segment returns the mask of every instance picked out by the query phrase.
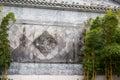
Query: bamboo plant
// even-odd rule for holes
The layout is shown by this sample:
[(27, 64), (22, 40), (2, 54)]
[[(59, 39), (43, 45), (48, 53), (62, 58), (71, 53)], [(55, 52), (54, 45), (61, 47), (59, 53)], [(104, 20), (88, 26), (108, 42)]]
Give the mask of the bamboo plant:
[(120, 57), (120, 31), (119, 22), (119, 18), (118, 14), (114, 13), (111, 11), (110, 11), (103, 17), (98, 17), (95, 19), (91, 21), (91, 24), (85, 36), (85, 41), (83, 53), (84, 57), (83, 62), (83, 69), (85, 77), (84, 80), (96, 80), (96, 75), (102, 72), (102, 73), (106, 75), (105, 80), (114, 80), (113, 77), (113, 75), (120, 75), (120, 61), (119, 63)]

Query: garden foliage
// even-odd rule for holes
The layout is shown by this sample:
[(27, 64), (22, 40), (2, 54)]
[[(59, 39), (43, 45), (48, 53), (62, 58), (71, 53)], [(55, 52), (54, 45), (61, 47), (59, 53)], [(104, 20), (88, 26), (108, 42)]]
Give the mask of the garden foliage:
[(120, 31), (119, 22), (120, 18), (119, 13), (114, 13), (110, 11), (108, 11), (108, 12), (105, 16), (101, 17), (97, 17), (96, 19), (90, 21), (89, 23), (91, 23), (89, 29), (86, 33), (85, 38), (85, 43), (83, 53), (84, 57), (83, 62), (83, 69), (85, 77), (84, 80), (94, 80), (96, 79), (96, 75), (101, 73), (104, 74), (105, 74), (105, 80), (113, 80), (113, 75), (120, 75)]

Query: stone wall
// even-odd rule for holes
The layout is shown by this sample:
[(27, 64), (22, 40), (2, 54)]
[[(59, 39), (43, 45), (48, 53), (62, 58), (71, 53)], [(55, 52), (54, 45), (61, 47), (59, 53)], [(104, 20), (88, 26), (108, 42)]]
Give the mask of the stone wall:
[[(73, 75), (80, 75), (82, 74), (81, 69), (82, 71), (81, 65), (79, 60), (82, 59), (81, 54), (82, 47), (84, 43), (83, 41), (84, 31), (84, 27), (85, 29), (84, 23), (87, 19), (91, 18), (95, 18), (97, 16), (102, 16), (105, 14), (99, 13), (94, 13), (71, 11), (58, 10), (40, 9), (33, 8), (13, 7), (8, 7), (6, 6), (4, 10), (4, 14), (5, 14), (9, 12), (14, 12), (17, 20), (16, 23), (12, 24), (12, 22), (8, 27), (10, 28), (9, 35), (11, 49), (12, 55), (12, 62), (13, 62), (9, 70), (10, 75), (11, 74), (20, 74), (18, 75), (25, 74), (33, 74), (31, 75), (38, 74), (51, 74), (60, 75), (64, 74)], [(43, 70), (42, 72), (38, 72), (37, 70), (41, 70), (42, 68)], [(63, 62), (64, 64), (59, 64)], [(47, 64), (42, 64), (42, 63), (46, 63)], [(66, 65), (65, 63), (69, 63), (67, 64)], [(48, 72), (48, 73), (45, 72), (49, 71)], [(75, 64), (70, 64), (73, 63)], [(29, 70), (24, 70), (27, 69)], [(48, 69), (47, 71), (45, 70)]]
[[(84, 43), (83, 39), (84, 33), (84, 29), (85, 27), (84, 22), (90, 18), (94, 18), (98, 16), (102, 16), (105, 14), (101, 12), (105, 12), (108, 8), (109, 7), (114, 8), (115, 12), (118, 8), (120, 4), (115, 4), (108, 0), (63, 0), (29, 0), (33, 2), (27, 3), (26, 1), (30, 2), (27, 0), (9, 0), (9, 2), (5, 1), (6, 0), (1, 0), (0, 3), (2, 3), (5, 5), (3, 15), (7, 14), (9, 12), (14, 12), (17, 20), (16, 23), (12, 24), (11, 22), (10, 26), (8, 26), (10, 29), (9, 34), (10, 44), (12, 55), (12, 63), (9, 70), (9, 77), (14, 80), (39, 80), (37, 79), (44, 80), (82, 80), (83, 78), (82, 66), (80, 61), (82, 60), (81, 51)], [(105, 78), (98, 75), (97, 80), (102, 80)], [(82, 75), (80, 76), (74, 76), (76, 75)], [(100, 13), (94, 13), (96, 12), (100, 12)], [(53, 76), (48, 76), (48, 75), (52, 75)], [(37, 2), (35, 1), (39, 1), (39, 3)], [(119, 80), (117, 77), (116, 80), (118, 79)], [(38, 8), (33, 8), (36, 7)], [(60, 76), (55, 76), (58, 75)]]
[(55, 64), (45, 63), (12, 63), (10, 69), (9, 70), (9, 74), (12, 75), (82, 75), (83, 74), (82, 71), (82, 65), (78, 64), (73, 64), (75, 65), (71, 64), (61, 64), (53, 63)]
[(81, 48), (82, 50), (83, 43), (82, 39), (84, 35), (84, 31), (83, 33), (84, 27), (84, 23), (87, 19), (91, 18), (95, 18), (97, 16), (101, 16), (105, 14), (99, 13), (91, 13), (83, 12), (65, 11), (56, 10), (40, 9), (30, 8), (12, 7), (5, 7), (4, 12), (4, 13), (13, 12), (14, 12), (16, 17), (17, 21), (15, 24), (11, 24), (10, 26), (9, 37), (11, 45), (12, 59), (13, 62), (66, 62), (64, 63), (73, 62), (78, 63), (79, 61), (79, 56)]
[(9, 33), (10, 37), (11, 48), (12, 56), (13, 61), (20, 62), (67, 62), (78, 62), (78, 60), (77, 55), (80, 53), (77, 51), (81, 50), (79, 48), (79, 40), (80, 32), (79, 28), (75, 28), (69, 27), (70, 28), (64, 27), (42, 25), (38, 25), (22, 24), (14, 24), (10, 29)]

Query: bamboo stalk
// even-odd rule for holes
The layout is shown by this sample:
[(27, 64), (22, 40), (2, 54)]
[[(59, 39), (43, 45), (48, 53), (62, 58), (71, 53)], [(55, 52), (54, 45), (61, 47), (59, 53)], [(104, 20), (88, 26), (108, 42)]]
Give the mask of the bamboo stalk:
[(105, 64), (105, 80), (107, 80), (107, 68)]
[(84, 80), (86, 80), (86, 72), (84, 72)]
[(92, 59), (93, 63), (93, 69), (92, 80), (95, 80), (95, 74), (94, 65), (95, 65), (94, 63), (95, 59), (94, 58), (95, 58), (93, 53), (93, 60)]
[(87, 71), (87, 76), (86, 80), (89, 80), (89, 71)]
[[(113, 80), (113, 76), (112, 69), (112, 63), (110, 63), (110, 72), (108, 73), (110, 73), (109, 76), (110, 76), (110, 80)], [(112, 61), (111, 56), (110, 58), (110, 62)]]
[(92, 76), (92, 80), (95, 80), (95, 76), (94, 71), (92, 75), (94, 76)]
[(113, 75), (112, 68), (112, 64), (110, 67), (110, 80), (113, 80)]
[(109, 73), (109, 67), (108, 69), (107, 65), (105, 65), (105, 80), (110, 80)]

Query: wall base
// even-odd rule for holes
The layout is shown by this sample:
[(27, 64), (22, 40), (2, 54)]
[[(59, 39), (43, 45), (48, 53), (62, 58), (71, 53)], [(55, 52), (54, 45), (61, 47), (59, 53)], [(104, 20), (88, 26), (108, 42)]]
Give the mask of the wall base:
[[(81, 75), (9, 75), (8, 78), (9, 76), (10, 80), (83, 80), (83, 76)], [(97, 76), (96, 80), (104, 80), (105, 79), (104, 76)], [(117, 76), (113, 77), (116, 78), (113, 80), (120, 80), (120, 77), (115, 77)]]

